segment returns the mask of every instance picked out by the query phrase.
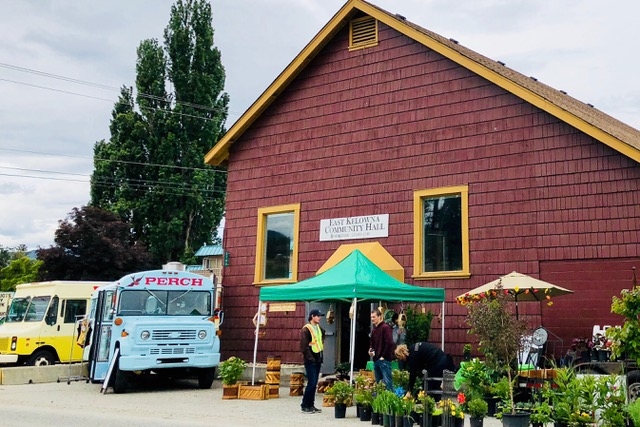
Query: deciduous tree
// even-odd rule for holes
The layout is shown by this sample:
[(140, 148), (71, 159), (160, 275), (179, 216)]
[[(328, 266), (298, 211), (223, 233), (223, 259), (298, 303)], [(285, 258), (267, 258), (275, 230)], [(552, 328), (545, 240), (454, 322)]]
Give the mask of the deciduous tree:
[(66, 219), (61, 222), (55, 233), (55, 245), (47, 249), (38, 249), (38, 258), (44, 262), (41, 271), (41, 280), (115, 280), (127, 274), (151, 268), (150, 257), (146, 249), (135, 241), (129, 225), (112, 213), (95, 207), (84, 207), (73, 209)]
[(185, 255), (215, 238), (217, 227), (223, 215), (226, 174), (224, 170), (204, 165), (204, 156), (215, 144), (223, 133), (228, 107), (228, 96), (224, 91), (225, 74), (219, 51), (213, 44), (212, 12), (210, 3), (203, 0), (180, 0), (172, 7), (170, 21), (164, 32), (164, 45), (153, 39), (142, 41), (137, 52), (135, 97), (132, 89), (123, 88), (119, 99), (113, 110), (110, 128), (111, 134), (109, 141), (99, 141), (94, 148), (94, 171), (91, 182), (91, 204), (117, 213), (129, 223), (136, 239), (144, 243), (157, 263), (185, 259)]

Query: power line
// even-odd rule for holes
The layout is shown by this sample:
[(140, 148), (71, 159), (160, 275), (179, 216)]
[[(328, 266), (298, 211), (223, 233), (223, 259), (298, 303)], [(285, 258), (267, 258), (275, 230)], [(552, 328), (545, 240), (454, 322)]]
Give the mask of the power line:
[[(37, 70), (12, 64), (0, 63), (0, 67), (10, 69), (16, 71), (32, 74), (76, 84), (88, 86), (96, 88), (120, 92), (121, 88), (87, 81)], [(183, 101), (174, 100), (172, 97), (162, 97), (141, 92), (138, 92), (138, 96), (148, 99), (190, 107), (216, 113), (222, 110), (219, 108)], [(52, 90), (61, 92), (110, 102), (114, 101), (66, 91), (50, 88), (43, 86), (29, 84), (5, 79), (0, 79), (1, 80), (48, 90)], [(198, 116), (190, 116), (193, 117), (202, 118)], [(184, 113), (176, 113), (177, 114), (186, 114)], [(228, 109), (226, 112), (229, 113)]]
[[(188, 187), (181, 187), (177, 185), (172, 186), (168, 185), (161, 185), (153, 184), (154, 181), (146, 181), (141, 180), (138, 183), (125, 181), (116, 184), (115, 180), (95, 180), (94, 184), (103, 188), (117, 186), (121, 187), (126, 185), (127, 189), (134, 191), (146, 192), (153, 191), (161, 191), (165, 194), (172, 195), (186, 196), (207, 195), (223, 194), (227, 191), (219, 189), (208, 189)], [(9, 174), (0, 172), (0, 176), (4, 176), (55, 181), (71, 182), (87, 184), (91, 181), (88, 180), (80, 180), (65, 178), (59, 178), (27, 175)]]
[(215, 169), (199, 168), (184, 166), (152, 163), (138, 162), (123, 160), (118, 160), (83, 156), (71, 155), (28, 150), (8, 148), (0, 147), (1, 150), (16, 152), (21, 152), (31, 154), (40, 154), (61, 157), (84, 159), (116, 163), (155, 167), (197, 171), (221, 173), (227, 173), (227, 170)]

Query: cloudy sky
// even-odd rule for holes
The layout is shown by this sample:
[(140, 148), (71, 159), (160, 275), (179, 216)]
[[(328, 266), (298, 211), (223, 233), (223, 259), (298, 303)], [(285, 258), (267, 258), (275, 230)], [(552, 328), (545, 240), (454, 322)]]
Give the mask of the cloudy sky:
[[(108, 139), (110, 114), (120, 86), (134, 84), (136, 49), (144, 38), (162, 38), (173, 0), (20, 0), (0, 0), (0, 166), (0, 246), (11, 247), (25, 243), (30, 249), (52, 246), (57, 223), (73, 209), (89, 202), (89, 177), (92, 171), (92, 147), (97, 140)], [(525, 74), (529, 75), (640, 129), (640, 59), (636, 43), (640, 38), (640, 1), (614, 0), (603, 2), (568, 0), (371, 0), (375, 4), (470, 48)], [(231, 98), (229, 128), (347, 0), (212, 0), (216, 46), (221, 50), (227, 78), (226, 89)]]

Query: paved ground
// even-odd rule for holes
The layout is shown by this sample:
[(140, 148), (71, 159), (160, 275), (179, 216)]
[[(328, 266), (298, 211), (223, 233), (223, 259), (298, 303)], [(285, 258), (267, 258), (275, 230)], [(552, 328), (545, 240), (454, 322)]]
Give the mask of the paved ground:
[[(333, 408), (324, 408), (322, 413), (310, 415), (301, 413), (300, 406), (301, 397), (289, 397), (289, 387), (280, 388), (280, 398), (260, 401), (252, 400), (222, 400), (221, 383), (217, 380), (211, 390), (199, 390), (193, 381), (178, 381), (167, 384), (142, 384), (125, 394), (115, 395), (110, 389), (107, 394), (100, 394), (101, 385), (82, 382), (15, 385), (0, 385), (0, 425), (28, 427), (85, 425), (93, 427), (114, 426), (158, 427), (169, 426), (217, 426), (288, 427), (292, 425), (353, 426), (372, 425), (356, 418), (355, 407), (348, 408), (346, 419), (334, 419)], [(501, 422), (492, 418), (486, 418), (483, 427), (500, 427)], [(316, 406), (320, 407), (321, 399), (319, 394)], [(470, 425), (467, 419), (465, 425)]]

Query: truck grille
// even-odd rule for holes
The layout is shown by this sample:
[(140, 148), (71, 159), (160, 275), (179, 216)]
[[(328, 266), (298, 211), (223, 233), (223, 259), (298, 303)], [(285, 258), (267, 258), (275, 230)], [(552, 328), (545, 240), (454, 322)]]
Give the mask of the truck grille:
[(195, 354), (195, 348), (189, 347), (159, 347), (150, 349), (149, 354), (152, 355), (174, 355), (191, 354)]
[(153, 330), (151, 339), (154, 341), (171, 341), (192, 340), (196, 340), (197, 332), (194, 330)]

